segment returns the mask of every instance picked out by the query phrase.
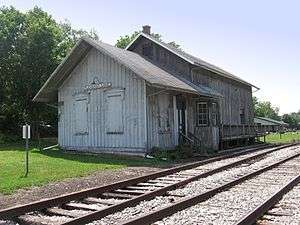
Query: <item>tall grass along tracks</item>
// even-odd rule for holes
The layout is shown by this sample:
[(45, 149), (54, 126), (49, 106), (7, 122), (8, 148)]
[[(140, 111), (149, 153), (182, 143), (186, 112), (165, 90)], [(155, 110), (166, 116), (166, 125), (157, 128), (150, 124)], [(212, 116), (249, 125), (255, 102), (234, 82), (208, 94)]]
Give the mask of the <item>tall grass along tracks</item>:
[[(24, 205), (5, 209), (0, 211), (0, 220), (7, 221), (6, 224), (13, 224), (13, 221), (25, 224), (85, 224), (91, 222), (94, 224), (119, 224), (130, 218), (125, 224), (147, 224), (162, 219), (175, 213), (179, 210), (192, 206), (209, 198), (225, 188), (228, 188), (259, 174), (274, 168), (296, 157), (300, 154), (300, 148), (293, 145), (286, 145), (284, 146), (261, 149), (262, 147), (246, 150), (247, 154), (239, 152), (177, 167), (148, 175), (108, 185), (69, 194)], [(200, 187), (202, 182), (204, 189)]]

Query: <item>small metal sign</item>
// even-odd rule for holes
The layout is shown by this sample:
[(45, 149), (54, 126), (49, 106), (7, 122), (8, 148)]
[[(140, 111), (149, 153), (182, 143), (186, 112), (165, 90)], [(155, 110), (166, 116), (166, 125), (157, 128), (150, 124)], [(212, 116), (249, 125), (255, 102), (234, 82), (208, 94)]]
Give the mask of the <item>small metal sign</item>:
[(28, 139), (26, 138), (30, 139), (30, 125), (24, 125), (23, 128), (23, 139)]
[(23, 135), (22, 135), (26, 142), (25, 143), (25, 148), (26, 152), (25, 159), (25, 177), (27, 177), (29, 172), (29, 147), (30, 131), (30, 125), (26, 124), (27, 125), (24, 125), (22, 130)]

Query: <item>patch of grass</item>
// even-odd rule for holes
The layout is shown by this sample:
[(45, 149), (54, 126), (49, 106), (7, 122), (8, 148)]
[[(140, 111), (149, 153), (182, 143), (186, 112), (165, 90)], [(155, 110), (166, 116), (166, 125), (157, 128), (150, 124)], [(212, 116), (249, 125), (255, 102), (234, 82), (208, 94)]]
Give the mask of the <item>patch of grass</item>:
[[(294, 132), (287, 132), (280, 135), (279, 133), (272, 133), (267, 135), (266, 138), (266, 142), (271, 143), (287, 143), (296, 142), (300, 142), (300, 131), (296, 131)], [(263, 141), (263, 137), (261, 137), (260, 140)]]
[(153, 159), (145, 159), (138, 157), (116, 156), (102, 154), (97, 156), (93, 155), (73, 154), (66, 153), (56, 149), (40, 151), (36, 148), (31, 148), (29, 155), (29, 173), (28, 177), (24, 178), (25, 158), (24, 145), (21, 143), (16, 143), (12, 144), (4, 144), (0, 145), (0, 192), (4, 194), (10, 194), (18, 189), (47, 184), (47, 183), (61, 180), (68, 178), (85, 176), (99, 170), (112, 170), (124, 168), (130, 166), (165, 166), (169, 163)]

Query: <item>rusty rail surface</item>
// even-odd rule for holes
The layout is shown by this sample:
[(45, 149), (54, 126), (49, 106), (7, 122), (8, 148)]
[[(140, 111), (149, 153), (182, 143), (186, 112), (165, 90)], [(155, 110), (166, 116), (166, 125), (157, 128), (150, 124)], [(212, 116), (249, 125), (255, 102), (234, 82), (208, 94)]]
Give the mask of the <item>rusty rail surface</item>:
[[(230, 188), (256, 176), (264, 172), (272, 169), (288, 161), (300, 156), (300, 153), (294, 155), (280, 161), (272, 164), (256, 171), (243, 176), (235, 180), (225, 183), (225, 184), (201, 194), (190, 197), (185, 198), (171, 205), (143, 215), (141, 216), (125, 222), (120, 225), (148, 225), (171, 215), (177, 212), (185, 209), (207, 200), (220, 192), (224, 191)], [(242, 223), (248, 225), (253, 223)]]
[(238, 225), (246, 225), (253, 224), (261, 217), (271, 208), (277, 204), (284, 195), (292, 189), (292, 188), (300, 183), (300, 175), (298, 175), (298, 176), (292, 179), (284, 186), (278, 191), (256, 208), (243, 218), (235, 224)]

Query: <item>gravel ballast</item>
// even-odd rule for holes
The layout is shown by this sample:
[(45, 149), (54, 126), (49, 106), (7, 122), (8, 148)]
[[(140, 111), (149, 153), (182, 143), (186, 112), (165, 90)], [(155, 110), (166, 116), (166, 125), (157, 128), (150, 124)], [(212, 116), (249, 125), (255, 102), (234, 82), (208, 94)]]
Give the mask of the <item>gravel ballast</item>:
[[(300, 147), (291, 147), (271, 153), (264, 157), (264, 159), (256, 161), (252, 164), (244, 164), (234, 168), (213, 175), (190, 183), (183, 188), (177, 189), (168, 193), (171, 196), (159, 196), (149, 201), (144, 201), (134, 207), (130, 207), (120, 212), (110, 215), (92, 223), (90, 225), (118, 224), (126, 220), (132, 219), (159, 208), (168, 206), (179, 199), (183, 197), (190, 197), (196, 194), (204, 193), (206, 191), (221, 185), (230, 180), (237, 178), (237, 177), (271, 164), (294, 154), (300, 151)], [(239, 157), (232, 159), (228, 159), (206, 165), (203, 165), (198, 168), (192, 169), (190, 171), (195, 173), (195, 169), (202, 171), (207, 171), (214, 168), (224, 165), (230, 162), (234, 162)], [(178, 221), (169, 224), (187, 224), (186, 222), (190, 219), (193, 219), (188, 217), (185, 223), (178, 223)], [(247, 157), (246, 155), (241, 157)], [(219, 222), (214, 224), (220, 224)], [(187, 171), (181, 173), (186, 173)]]
[(286, 225), (299, 225), (300, 223), (300, 184), (296, 186), (290, 191), (285, 195), (284, 195), (282, 199), (257, 222), (258, 225), (279, 225), (277, 224)]
[[(176, 224), (180, 225), (205, 224), (210, 224), (214, 225), (223, 224), (234, 224), (240, 220), (244, 216), (273, 194), (292, 179), (298, 175), (298, 170), (300, 169), (299, 156), (297, 158), (285, 163), (274, 169), (268, 171), (236, 186), (235, 186), (227, 191), (222, 192), (209, 199), (194, 206), (176, 213), (169, 217), (155, 223), (155, 225), (169, 225)], [(282, 172), (285, 171), (287, 166), (290, 170), (294, 168), (293, 173), (292, 172), (284, 176)]]

